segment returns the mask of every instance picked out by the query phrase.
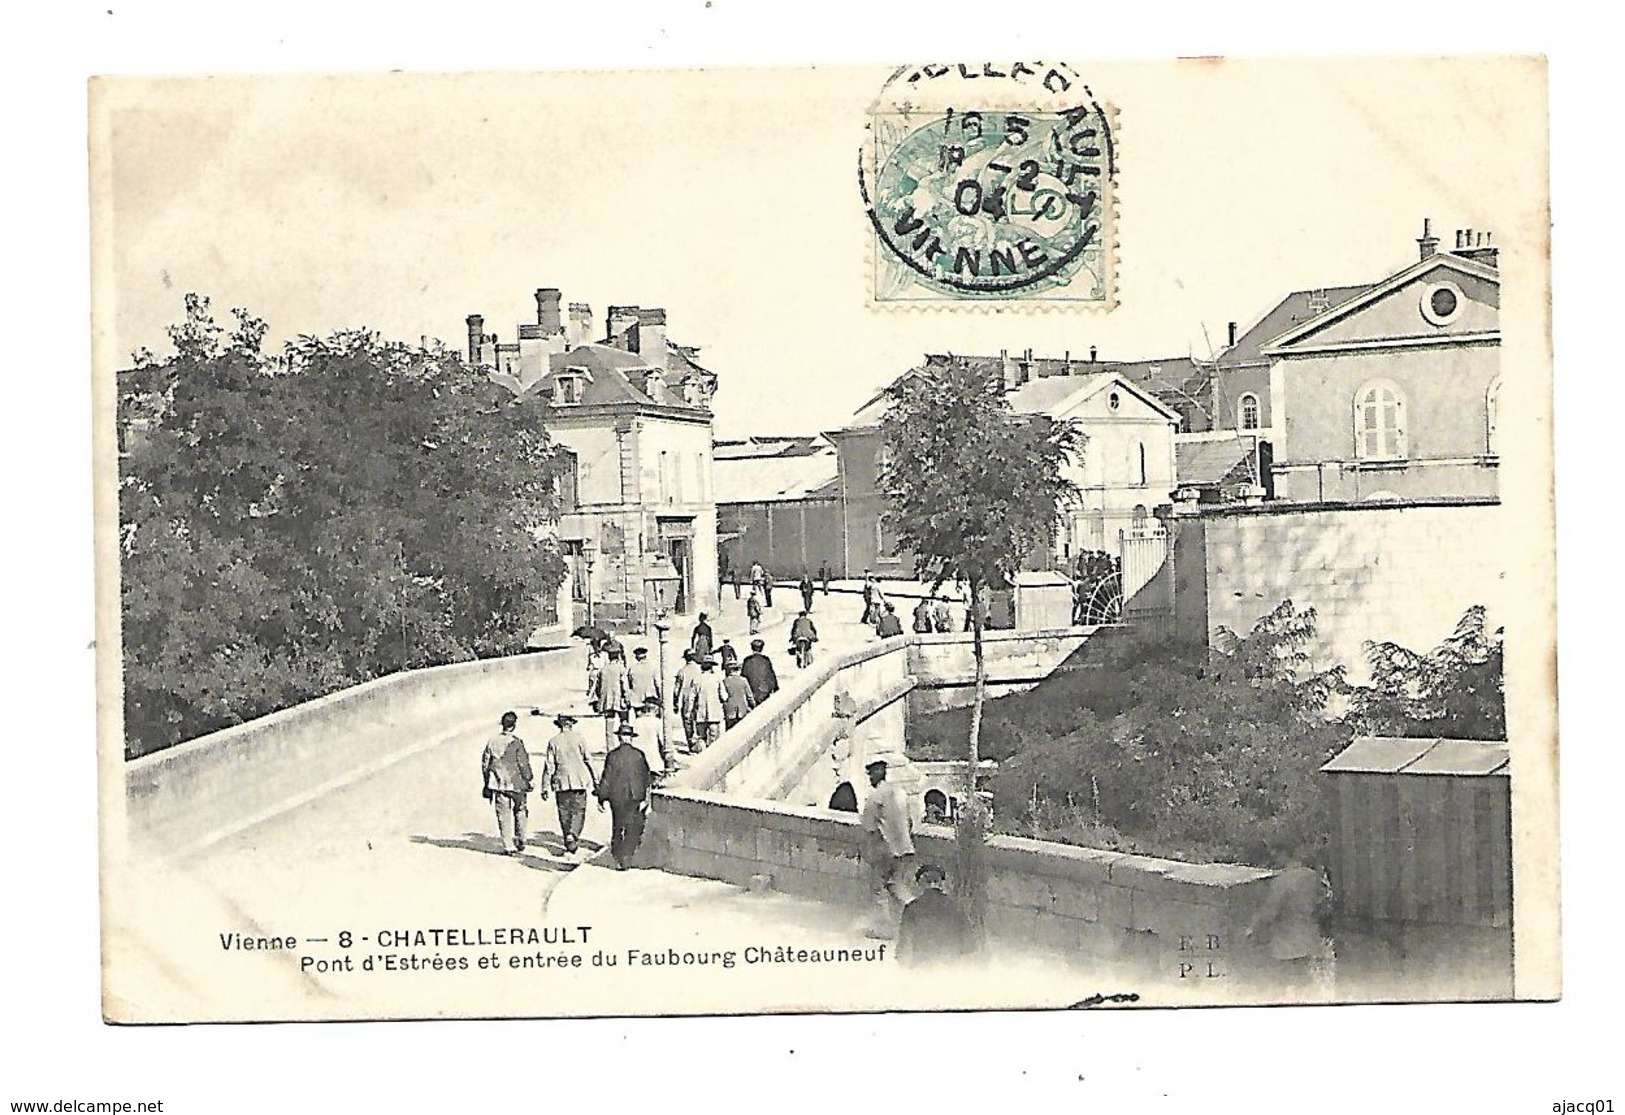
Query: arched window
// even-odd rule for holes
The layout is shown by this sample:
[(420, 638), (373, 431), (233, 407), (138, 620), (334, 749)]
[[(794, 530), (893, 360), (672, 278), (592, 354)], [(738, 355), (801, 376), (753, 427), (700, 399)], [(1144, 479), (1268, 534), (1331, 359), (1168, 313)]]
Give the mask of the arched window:
[(1258, 397), (1252, 393), (1246, 393), (1241, 396), (1238, 405), (1238, 427), (1245, 432), (1260, 429), (1260, 410)]
[(1147, 527), (1149, 523), (1149, 513), (1147, 507), (1143, 504), (1136, 504), (1132, 511), (1132, 526), (1139, 531)]
[(1498, 456), (1497, 426), (1498, 414), (1498, 399), (1501, 386), (1501, 380), (1498, 376), (1488, 388), (1486, 395), (1486, 452), (1492, 456)]
[(1354, 395), (1353, 418), (1355, 454), (1358, 459), (1375, 461), (1404, 459), (1407, 455), (1406, 438), (1405, 399), (1398, 385), (1389, 380), (1377, 380), (1362, 386)]

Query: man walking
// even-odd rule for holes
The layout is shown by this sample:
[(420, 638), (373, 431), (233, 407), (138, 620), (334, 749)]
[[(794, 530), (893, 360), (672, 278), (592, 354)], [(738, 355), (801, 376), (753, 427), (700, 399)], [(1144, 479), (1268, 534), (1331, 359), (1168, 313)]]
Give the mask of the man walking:
[(612, 828), (610, 850), (618, 870), (624, 870), (630, 865), (643, 836), (653, 776), (646, 758), (634, 741), (638, 731), (631, 723), (623, 723), (617, 730), (617, 745), (606, 755), (603, 773), (595, 790), (601, 811), (607, 803), (611, 812)]
[(633, 649), (634, 659), (628, 670), (630, 705), (635, 716), (658, 713), (661, 703), (660, 681), (656, 667), (649, 659), (648, 647), (638, 646)]
[(588, 790), (596, 790), (598, 781), (591, 764), (585, 739), (576, 729), (576, 717), (561, 712), (554, 720), (559, 731), (548, 741), (541, 780), (540, 795), (544, 802), (550, 793), (554, 794), (564, 851), (568, 856), (576, 853), (586, 817), (586, 798)]
[(895, 936), (901, 907), (911, 897), (907, 889), (915, 852), (908, 809), (900, 788), (886, 781), (888, 765), (884, 759), (867, 763), (866, 770), (872, 789), (860, 813), (862, 836), (861, 858), (868, 874), (875, 907), (873, 924), (866, 929), (867, 936), (885, 939)]
[(750, 634), (757, 634), (760, 630), (763, 609), (761, 596), (756, 586), (752, 586), (746, 602), (746, 609)]
[(872, 625), (874, 621), (873, 611), (877, 587), (869, 570), (865, 570), (864, 578), (861, 593), (863, 607), (860, 622), (866, 625)]
[(772, 600), (774, 584), (772, 574), (764, 568), (762, 572), (762, 589), (764, 600), (764, 606), (769, 609), (773, 608)]
[(696, 751), (696, 736), (694, 716), (694, 700), (702, 673), (692, 650), (684, 650), (683, 655), (684, 663), (674, 678), (672, 711), (680, 717), (684, 733), (685, 750), (689, 753)]
[(751, 687), (741, 674), (741, 665), (737, 661), (724, 665), (725, 674), (722, 683), (723, 713), (725, 730), (733, 728), (754, 708), (756, 703)]
[(483, 796), (493, 803), (501, 842), (505, 853), (518, 854), (525, 850), (528, 813), (527, 796), (532, 789), (533, 771), (524, 742), (515, 732), (518, 714), (509, 710), (500, 717), (500, 731), (487, 742), (482, 757)]
[(808, 572), (804, 569), (798, 586), (803, 602), (803, 610), (810, 613), (812, 609), (815, 586)]
[(599, 674), (594, 706), (605, 722), (606, 745), (612, 742), (610, 737), (616, 723), (629, 719), (631, 708), (631, 689), (627, 668), (622, 654), (612, 649)]
[(702, 751), (714, 741), (720, 733), (723, 716), (723, 698), (721, 678), (715, 673), (715, 659), (708, 656), (699, 660), (701, 672), (695, 686), (692, 699), (694, 727), (694, 748), (696, 752)]
[(818, 576), (821, 583), (822, 591), (823, 595), (828, 596), (830, 579), (829, 562), (826, 560), (819, 565)]
[(721, 668), (725, 671), (731, 666), (738, 666), (740, 656), (736, 648), (732, 646), (730, 638), (725, 637), (716, 651), (716, 656)]
[(741, 674), (749, 685), (756, 704), (760, 705), (770, 698), (779, 688), (776, 671), (770, 658), (764, 653), (765, 641), (759, 638), (750, 641), (751, 653), (741, 662)]

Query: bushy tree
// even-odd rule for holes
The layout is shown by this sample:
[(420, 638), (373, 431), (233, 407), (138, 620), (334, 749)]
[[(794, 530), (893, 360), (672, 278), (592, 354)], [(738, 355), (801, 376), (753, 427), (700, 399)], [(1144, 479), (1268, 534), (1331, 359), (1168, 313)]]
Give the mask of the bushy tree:
[(231, 332), (214, 320), (206, 298), (187, 296), (185, 321), (170, 329), (175, 355), (160, 361), (143, 352), (119, 378), (121, 566), (127, 752), (145, 753), (386, 672), (517, 650), (564, 575), (563, 558), (538, 529), (555, 517), (557, 455), (545, 431), (545, 403), (534, 397), (517, 398), (469, 370), (445, 348), (412, 348), (361, 330), (298, 339), (273, 358), (262, 351), (265, 323), (238, 309)]
[[(1012, 580), (1027, 555), (1049, 546), (1059, 511), (1077, 494), (1062, 468), (1084, 449), (1084, 436), (1075, 424), (1043, 416), (1013, 414), (1001, 377), (962, 360), (898, 379), (887, 391), (890, 406), (881, 424), (888, 460), (879, 478), (902, 548), (914, 554), (916, 576), (938, 587), (947, 579), (963, 583), (968, 591), (975, 666), (974, 704), (966, 749), (966, 808), (962, 810), (959, 842), (962, 858), (979, 845), (984, 827), (974, 786), (981, 718), (986, 692), (983, 628), (988, 590)], [(981, 868), (975, 863), (961, 862), (959, 875), (973, 920), (978, 918), (980, 897), (973, 886)]]
[(1485, 607), (1476, 605), (1466, 611), (1449, 637), (1425, 655), (1388, 641), (1365, 644), (1372, 684), (1352, 692), (1350, 719), (1360, 731), (1368, 734), (1494, 740), (1506, 739), (1503, 675), (1503, 629), (1487, 631)]
[(1321, 861), (1327, 829), (1319, 767), (1349, 740), (1349, 730), (1326, 718), (1328, 700), (1341, 687), (1340, 671), (1316, 672), (1309, 668), (1305, 650), (1315, 631), (1314, 610), (1297, 611), (1289, 600), (1263, 619), (1245, 636), (1223, 633), (1214, 648), (1125, 645), (1103, 663), (1117, 693), (1102, 707), (1083, 707), (1058, 692), (1048, 700), (1071, 709), (1069, 725), (1064, 714), (1048, 719), (1063, 730), (1041, 734), (1030, 727), (1044, 720), (1020, 713), (1025, 740), (1002, 765), (994, 783), (999, 818), (1020, 818), (1034, 835), (1064, 836), (1067, 828), (1108, 829), (1152, 843), (1149, 850), (1261, 864)]

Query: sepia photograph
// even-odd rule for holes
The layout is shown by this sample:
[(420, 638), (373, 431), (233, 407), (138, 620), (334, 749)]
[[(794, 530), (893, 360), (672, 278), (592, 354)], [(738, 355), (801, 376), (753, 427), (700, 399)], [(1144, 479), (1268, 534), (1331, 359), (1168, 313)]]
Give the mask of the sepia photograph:
[(1544, 63), (1531, 56), (1320, 61), (990, 62), (757, 70), (99, 78), (91, 86), (105, 1018), (114, 1023), (607, 1016), (1549, 999), (1557, 996), (1555, 612)]

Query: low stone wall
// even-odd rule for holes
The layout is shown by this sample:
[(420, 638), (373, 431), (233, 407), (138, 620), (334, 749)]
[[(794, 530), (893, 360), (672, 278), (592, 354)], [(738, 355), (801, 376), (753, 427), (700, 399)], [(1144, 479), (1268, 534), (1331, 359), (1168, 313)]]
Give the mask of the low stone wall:
[(535, 698), (541, 688), (567, 677), (580, 656), (549, 653), (480, 660), (403, 672), (358, 685), (125, 763), (126, 823), (131, 840), (177, 852), (222, 829), (243, 824), (374, 766), (436, 742), (481, 716), (490, 715), (493, 733), (497, 706)]
[[(990, 699), (1028, 690), (1047, 677), (1098, 632), (1109, 629), (1096, 627), (1073, 627), (1034, 631), (984, 631), (983, 639)], [(973, 637), (966, 633), (915, 635), (909, 666), (916, 680), (916, 689), (910, 696), (910, 714), (923, 714), (972, 704), (975, 665)]]
[[(1268, 967), (1268, 961), (1250, 950), (1244, 933), (1274, 872), (1240, 865), (1197, 865), (1006, 836), (989, 839), (989, 931), (996, 947), (1052, 950), (1081, 960), (1108, 959), (1134, 962), (1159, 976), (1181, 977), (1181, 964), (1191, 980), (1241, 977)], [(854, 911), (869, 899), (869, 885), (859, 859), (860, 831), (856, 816), (771, 802), (744, 802), (716, 793), (670, 789), (656, 792), (645, 853), (649, 863), (680, 874), (716, 879), (743, 886), (765, 875), (775, 890), (803, 897), (854, 904)], [(938, 862), (952, 870), (954, 847), (950, 829), (926, 825), (914, 837), (921, 862)]]

